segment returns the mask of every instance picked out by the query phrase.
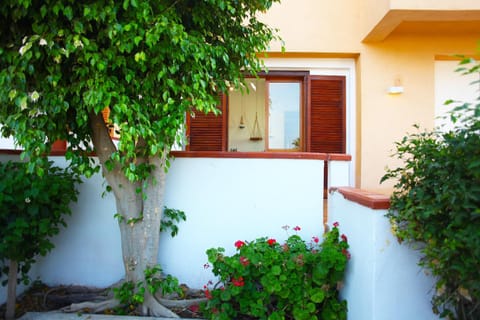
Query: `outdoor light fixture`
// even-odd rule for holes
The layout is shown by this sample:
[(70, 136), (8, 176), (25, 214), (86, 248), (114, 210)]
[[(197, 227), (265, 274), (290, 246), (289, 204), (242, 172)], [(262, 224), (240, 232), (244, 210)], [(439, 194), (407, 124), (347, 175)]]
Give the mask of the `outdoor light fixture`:
[(401, 83), (401, 81), (399, 77), (397, 77), (394, 82), (394, 85), (389, 87), (388, 90), (388, 94), (392, 95), (396, 95), (401, 94), (404, 92), (404, 88)]

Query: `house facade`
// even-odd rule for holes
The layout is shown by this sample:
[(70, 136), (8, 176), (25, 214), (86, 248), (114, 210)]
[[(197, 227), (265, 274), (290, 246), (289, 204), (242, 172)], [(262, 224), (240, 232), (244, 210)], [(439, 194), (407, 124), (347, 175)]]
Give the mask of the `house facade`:
[[(299, 1), (285, 0), (275, 6), (265, 15), (265, 21), (278, 28), (285, 42), (286, 53), (284, 60), (300, 57), (308, 57), (320, 61), (326, 58), (336, 58), (342, 60), (353, 59), (355, 66), (351, 80), (353, 84), (345, 92), (351, 99), (351, 109), (347, 109), (347, 118), (351, 116), (349, 124), (351, 131), (346, 137), (354, 168), (354, 186), (364, 189), (388, 191), (389, 186), (378, 184), (386, 166), (395, 166), (395, 161), (390, 158), (395, 141), (399, 140), (408, 132), (413, 132), (412, 124), (417, 124), (425, 128), (432, 128), (436, 123), (436, 116), (442, 113), (442, 105), (446, 99), (469, 99), (477, 89), (466, 90), (461, 78), (453, 72), (456, 64), (452, 55), (477, 55), (480, 36), (480, 2), (473, 0), (448, 1), (384, 0), (341, 1), (333, 3), (311, 0)], [(280, 51), (278, 43), (271, 51)]]
[[(454, 73), (458, 61), (454, 54), (476, 56), (480, 38), (480, 2), (475, 0), (340, 0), (333, 2), (314, 0), (284, 0), (263, 15), (262, 20), (278, 30), (285, 43), (272, 43), (269, 53), (259, 53), (268, 69), (257, 78), (248, 79), (242, 92), (232, 91), (220, 99), (221, 116), (197, 114), (187, 119), (187, 143), (172, 153), (175, 157), (168, 175), (165, 203), (168, 207), (184, 210), (188, 218), (175, 239), (162, 234), (159, 258), (166, 273), (171, 273), (190, 286), (200, 288), (212, 278), (210, 270), (204, 270), (206, 248), (222, 246), (233, 252), (233, 243), (239, 239), (249, 240), (266, 235), (281, 239), (286, 237), (282, 225), (302, 226), (302, 237), (322, 236), (326, 190), (333, 186), (347, 186), (389, 194), (391, 185), (379, 183), (386, 166), (396, 166), (391, 156), (396, 142), (413, 129), (414, 123), (428, 129), (442, 123), (437, 117), (445, 112), (444, 101), (448, 99), (470, 100), (478, 93), (468, 85), (476, 76), (462, 77)], [(78, 284), (106, 286), (119, 280), (123, 275), (118, 226), (113, 218), (115, 205), (112, 195), (101, 198), (103, 178), (98, 174), (81, 185), (80, 201), (73, 208), (74, 213), (68, 222), (69, 228), (55, 238), (56, 249), (38, 264), (33, 275), (50, 284)], [(373, 222), (365, 221), (364, 207), (337, 205), (344, 198), (334, 195), (329, 214), (340, 221), (351, 242), (353, 271), (365, 264), (369, 271), (372, 259), (362, 259), (361, 249), (389, 254), (387, 261), (399, 254), (388, 252), (391, 240), (379, 241), (368, 228), (372, 226), (383, 232), (389, 227), (377, 221), (384, 214), (371, 213)], [(19, 159), (11, 139), (0, 139), (0, 161)], [(361, 292), (365, 280), (372, 286), (372, 294), (377, 292), (373, 284), (388, 283), (373, 276), (366, 280), (363, 276), (346, 291)], [(371, 314), (376, 307), (358, 313), (356, 307), (365, 309), (373, 299), (365, 295), (351, 303), (354, 314)], [(62, 152), (57, 150), (52, 158), (58, 165), (66, 165)], [(375, 270), (380, 276), (385, 269), (379, 264)], [(391, 285), (383, 292), (396, 292)], [(411, 318), (399, 313), (397, 319)], [(371, 242), (365, 241), (365, 235), (371, 235)], [(0, 302), (6, 297), (0, 290)], [(404, 267), (401, 262), (392, 267)], [(399, 301), (398, 293), (392, 300)]]

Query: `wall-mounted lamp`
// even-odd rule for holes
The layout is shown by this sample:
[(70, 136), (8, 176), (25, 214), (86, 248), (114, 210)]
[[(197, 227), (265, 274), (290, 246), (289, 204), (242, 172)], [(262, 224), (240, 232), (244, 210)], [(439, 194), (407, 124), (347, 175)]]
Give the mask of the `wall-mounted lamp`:
[(394, 95), (401, 94), (404, 92), (404, 88), (402, 85), (400, 78), (397, 77), (394, 82), (394, 85), (389, 87), (388, 90), (388, 94)]

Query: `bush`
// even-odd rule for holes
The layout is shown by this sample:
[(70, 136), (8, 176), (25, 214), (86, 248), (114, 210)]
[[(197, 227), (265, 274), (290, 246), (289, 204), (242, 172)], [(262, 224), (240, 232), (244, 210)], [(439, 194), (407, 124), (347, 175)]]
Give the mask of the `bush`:
[[(28, 273), (38, 254), (44, 257), (54, 246), (51, 241), (51, 237), (59, 233), (59, 226), (66, 226), (64, 215), (71, 214), (69, 205), (72, 201), (76, 201), (78, 193), (74, 185), (81, 181), (67, 169), (63, 169), (53, 166), (51, 161), (40, 162), (34, 169), (30, 164), (19, 162), (12, 162), (0, 163), (0, 226), (0, 278), (8, 274), (8, 279), (1, 284), (8, 284), (8, 292), (5, 319), (9, 320), (14, 318), (16, 294), (16, 286), (19, 274), (25, 285), (29, 282)], [(33, 168), (36, 173), (32, 173), (28, 170)]]
[[(391, 200), (391, 206), (388, 215), (393, 229), (400, 241), (415, 242), (419, 247), (423, 255), (419, 264), (431, 271), (437, 280), (436, 293), (432, 301), (434, 312), (452, 319), (480, 319), (480, 231), (480, 104), (465, 104), (456, 107), (450, 118), (460, 124), (457, 129), (448, 132), (432, 131), (421, 132), (404, 137), (397, 145), (396, 157), (404, 161), (404, 166), (388, 171), (381, 181), (393, 178), (397, 180)], [(479, 66), (473, 68), (465, 71), (478, 72)]]
[(66, 227), (64, 218), (65, 214), (71, 214), (70, 203), (77, 200), (78, 192), (74, 185), (80, 181), (68, 170), (53, 166), (52, 162), (48, 162), (41, 168), (42, 176), (27, 172), (27, 164), (19, 162), (0, 163), (0, 225), (0, 276), (8, 273), (8, 260), (19, 262), (19, 272), (24, 282), (28, 282), (27, 274), (37, 255), (45, 255), (54, 247), (50, 238), (59, 233), (60, 226)]
[[(322, 243), (315, 236), (308, 244), (297, 235), (292, 235), (282, 245), (274, 239), (260, 238), (250, 242), (236, 241), (237, 253), (232, 256), (225, 256), (223, 248), (211, 249), (207, 250), (208, 259), (213, 267), (213, 273), (220, 279), (213, 289), (206, 287), (205, 293), (208, 300), (202, 307), (205, 316), (210, 319), (327, 319), (346, 319), (347, 302), (339, 300), (338, 291), (342, 284), (347, 261), (350, 257), (346, 235), (339, 236), (338, 223), (330, 231), (326, 233)], [(299, 231), (299, 227), (293, 229)]]

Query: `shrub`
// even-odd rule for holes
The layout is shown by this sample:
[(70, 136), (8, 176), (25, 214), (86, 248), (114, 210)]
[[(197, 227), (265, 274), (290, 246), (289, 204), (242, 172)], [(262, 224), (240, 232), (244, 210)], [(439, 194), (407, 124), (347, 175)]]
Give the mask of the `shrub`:
[[(212, 319), (298, 319), (346, 319), (347, 302), (339, 300), (338, 291), (342, 284), (347, 261), (350, 257), (346, 235), (339, 236), (338, 223), (330, 231), (326, 233), (322, 243), (315, 236), (308, 244), (296, 234), (291, 236), (282, 245), (274, 239), (260, 238), (250, 242), (236, 241), (237, 252), (231, 256), (224, 255), (225, 250), (221, 248), (207, 250), (208, 259), (213, 267), (213, 273), (219, 278), (219, 282), (211, 289), (206, 287), (205, 293), (208, 299), (202, 307), (205, 317)], [(293, 229), (299, 231), (299, 227)]]
[[(451, 319), (480, 319), (480, 276), (479, 271), (480, 249), (480, 105), (466, 103), (456, 107), (450, 118), (460, 124), (457, 128), (448, 132), (428, 131), (412, 134), (397, 143), (396, 157), (403, 160), (403, 166), (388, 171), (381, 181), (392, 178), (396, 179), (395, 190), (391, 198), (391, 206), (388, 215), (393, 229), (400, 241), (415, 242), (423, 254), (419, 264), (431, 271), (437, 280), (436, 291), (432, 301), (434, 312)], [(474, 67), (466, 72), (478, 72), (479, 64)]]
[(50, 238), (60, 232), (60, 226), (66, 226), (64, 216), (72, 213), (69, 206), (72, 201), (76, 201), (78, 192), (74, 186), (81, 181), (67, 169), (63, 169), (53, 166), (51, 162), (46, 161), (34, 168), (37, 173), (28, 173), (28, 164), (19, 162), (12, 162), (0, 163), (0, 226), (0, 278), (8, 274), (8, 279), (1, 284), (8, 284), (7, 306), (5, 315), (5, 319), (13, 319), (14, 314), (16, 283), (19, 275), (26, 285), (29, 280), (27, 275), (38, 254), (44, 257), (54, 246)]

